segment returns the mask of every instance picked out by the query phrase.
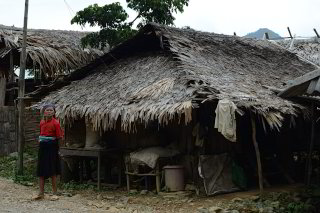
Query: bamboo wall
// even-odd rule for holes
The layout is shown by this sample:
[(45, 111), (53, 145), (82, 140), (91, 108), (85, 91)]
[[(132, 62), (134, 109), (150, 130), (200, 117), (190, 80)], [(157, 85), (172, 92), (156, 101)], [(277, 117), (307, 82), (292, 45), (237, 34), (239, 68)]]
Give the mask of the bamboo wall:
[(37, 142), (40, 134), (40, 119), (41, 121), (40, 111), (36, 109), (26, 109), (25, 112), (25, 117), (24, 121), (25, 125), (25, 143), (32, 146), (37, 146)]
[(17, 151), (17, 137), (16, 133), (17, 123), (16, 124), (17, 120), (16, 114), (15, 107), (10, 107), (6, 106), (4, 107), (0, 107), (0, 156), (7, 155), (13, 152)]

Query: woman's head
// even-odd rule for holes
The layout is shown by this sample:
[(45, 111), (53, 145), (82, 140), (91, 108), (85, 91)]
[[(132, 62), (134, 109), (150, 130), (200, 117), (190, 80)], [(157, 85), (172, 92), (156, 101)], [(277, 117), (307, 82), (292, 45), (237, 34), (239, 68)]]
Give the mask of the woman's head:
[(44, 106), (43, 105), (42, 112), (45, 117), (54, 117), (55, 115), (55, 106), (52, 104), (48, 104)]

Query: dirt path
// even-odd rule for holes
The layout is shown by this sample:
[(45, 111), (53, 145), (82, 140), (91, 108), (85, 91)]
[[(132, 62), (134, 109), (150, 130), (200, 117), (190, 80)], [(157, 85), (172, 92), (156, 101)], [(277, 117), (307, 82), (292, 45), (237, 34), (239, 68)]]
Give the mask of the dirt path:
[(61, 196), (59, 200), (55, 201), (50, 201), (49, 196), (46, 196), (44, 200), (40, 201), (32, 201), (31, 198), (38, 192), (32, 187), (28, 187), (16, 184), (11, 181), (6, 179), (0, 178), (0, 212), (54, 212), (58, 213), (63, 212), (107, 212), (99, 209), (88, 206), (86, 200), (80, 196), (66, 197), (68, 196)]
[(204, 206), (204, 205), (208, 207), (213, 205), (214, 199), (201, 198), (191, 197), (184, 194), (168, 194), (156, 195), (150, 192), (146, 195), (136, 194), (138, 195), (130, 196), (124, 191), (114, 190), (104, 191), (100, 193), (92, 191), (83, 191), (70, 197), (66, 196), (60, 196), (60, 199), (56, 201), (51, 201), (49, 195), (46, 195), (44, 200), (38, 201), (31, 201), (31, 197), (37, 193), (36, 187), (28, 187), (16, 184), (11, 180), (0, 178), (0, 212), (22, 212), (26, 213), (45, 212), (53, 212), (58, 213), (63, 212), (92, 212), (141, 213), (152, 212), (156, 213), (165, 212), (198, 212), (198, 208)]
[[(188, 213), (196, 212), (211, 213), (210, 208), (220, 206), (224, 207), (234, 199), (245, 199), (257, 195), (258, 190), (234, 193), (212, 197), (198, 197), (194, 195), (186, 193), (162, 193), (158, 195), (148, 192), (145, 194), (138, 193), (130, 196), (125, 190), (105, 190), (99, 193), (92, 190), (87, 190), (70, 193), (65, 193), (56, 201), (51, 201), (49, 195), (46, 195), (44, 200), (38, 201), (31, 201), (31, 197), (37, 193), (36, 187), (28, 187), (16, 184), (11, 180), (5, 179), (0, 177), (0, 212), (46, 213), (47, 212), (62, 213), (77, 212), (87, 212), (126, 213), (141, 213), (184, 212)], [(267, 191), (294, 191), (297, 186), (275, 188), (270, 189)], [(230, 212), (235, 213), (240, 211), (229, 209), (224, 212)]]

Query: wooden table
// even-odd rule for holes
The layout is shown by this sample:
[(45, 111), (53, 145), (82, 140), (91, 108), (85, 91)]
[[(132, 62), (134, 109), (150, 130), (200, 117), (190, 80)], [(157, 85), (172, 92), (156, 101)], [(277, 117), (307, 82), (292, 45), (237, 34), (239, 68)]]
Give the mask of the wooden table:
[[(97, 158), (97, 187), (99, 191), (101, 188), (101, 176), (100, 178), (101, 172), (101, 157), (106, 157), (117, 158), (119, 161), (121, 167), (121, 154), (119, 154), (119, 150), (114, 148), (110, 149), (97, 149), (91, 148), (93, 149), (83, 148), (77, 148), (61, 147), (60, 149), (60, 153), (62, 157), (72, 156), (83, 157), (93, 157)], [(119, 170), (118, 179), (120, 185), (121, 183), (121, 168), (120, 166)], [(81, 169), (82, 171), (82, 167), (81, 165)]]

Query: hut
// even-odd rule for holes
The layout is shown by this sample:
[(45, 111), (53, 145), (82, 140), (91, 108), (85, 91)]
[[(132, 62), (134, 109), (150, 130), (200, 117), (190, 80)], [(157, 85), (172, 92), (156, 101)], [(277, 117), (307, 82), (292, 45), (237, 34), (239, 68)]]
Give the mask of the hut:
[[(85, 49), (81, 47), (81, 38), (88, 34), (85, 32), (55, 30), (49, 30), (29, 29), (27, 37), (27, 71), (33, 75), (35, 80), (45, 82), (51, 79), (52, 80), (59, 75), (67, 74), (76, 69), (90, 62), (98, 56), (102, 55), (104, 53), (100, 50), (89, 48)], [(0, 91), (1, 97), (0, 106), (4, 106), (5, 99), (6, 82), (8, 85), (8, 90), (12, 92), (17, 85), (14, 80), (15, 80), (14, 71), (20, 67), (20, 54), (22, 43), (22, 29), (20, 28), (0, 25)], [(34, 90), (34, 86), (31, 80), (28, 79), (26, 91), (30, 92)]]
[[(315, 65), (303, 60), (296, 55), (266, 40), (259, 40), (168, 27), (152, 23), (143, 27), (136, 36), (124, 42), (93, 62), (48, 86), (28, 95), (44, 98), (33, 107), (38, 107), (47, 102), (56, 103), (57, 116), (63, 120), (66, 130), (66, 144), (70, 146), (75, 143), (86, 144), (86, 136), (93, 133), (104, 146), (121, 149), (125, 153), (130, 153), (134, 150), (148, 147), (174, 145), (181, 155), (175, 162), (183, 165), (186, 172), (186, 179), (194, 183), (198, 182), (200, 176), (207, 195), (233, 190), (231, 170), (243, 171), (254, 180), (259, 169), (260, 188), (263, 182), (268, 185), (269, 158), (273, 163), (270, 170), (281, 171), (286, 180), (293, 181), (288, 173), (296, 146), (306, 143), (300, 131), (304, 131), (303, 122), (308, 110), (303, 104), (283, 99), (275, 94), (271, 88), (284, 88), (288, 81), (317, 69)], [(203, 173), (199, 175), (198, 164)], [(280, 164), (274, 162), (284, 162), (280, 169)], [(240, 175), (235, 181), (240, 180)]]
[[(65, 75), (90, 62), (94, 59), (103, 54), (103, 51), (95, 49), (81, 47), (81, 38), (85, 36), (87, 32), (53, 30), (28, 29), (27, 40), (27, 56), (26, 73), (35, 76), (31, 79), (25, 79), (25, 92), (31, 92), (40, 87), (44, 86), (49, 82), (54, 80), (61, 75)], [(4, 155), (16, 151), (17, 146), (16, 143), (16, 112), (14, 100), (18, 97), (18, 85), (17, 78), (15, 71), (19, 69), (20, 63), (20, 55), (22, 43), (22, 28), (0, 25), (0, 118), (0, 155)], [(38, 129), (34, 129), (34, 125), (38, 125), (39, 116), (29, 110), (25, 116), (26, 142), (35, 141), (33, 136), (38, 135)], [(31, 104), (33, 100), (29, 98), (26, 102), (27, 106)]]

